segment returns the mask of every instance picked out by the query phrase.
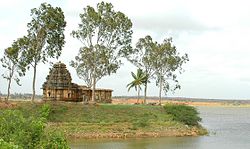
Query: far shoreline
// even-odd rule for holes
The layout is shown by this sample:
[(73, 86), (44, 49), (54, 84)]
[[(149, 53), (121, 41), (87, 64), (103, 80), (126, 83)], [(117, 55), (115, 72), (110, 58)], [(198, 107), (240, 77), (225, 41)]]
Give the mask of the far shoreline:
[[(170, 98), (165, 98), (161, 100), (162, 105), (169, 103), (172, 104), (181, 104), (198, 107), (199, 106), (207, 106), (226, 107), (250, 107), (250, 100), (238, 100), (220, 99), (209, 99), (191, 98), (174, 98), (168, 97)], [(133, 97), (117, 97), (119, 98), (114, 97), (112, 100), (112, 104), (137, 104), (137, 98)], [(147, 104), (158, 104), (159, 102), (160, 101), (156, 98), (151, 99), (153, 98), (148, 97), (147, 101), (146, 99)], [(139, 100), (139, 104), (143, 104), (143, 98), (140, 98)]]
[[(174, 97), (166, 97), (161, 100), (162, 105), (167, 104), (182, 104), (196, 107), (203, 106), (223, 107), (250, 107), (250, 99), (212, 99), (198, 98), (194, 98)], [(137, 98), (138, 97), (128, 96), (114, 96), (112, 99), (112, 103), (110, 104), (137, 104)], [(147, 97), (146, 104), (154, 105), (158, 105), (159, 103), (159, 101), (157, 97)], [(9, 103), (15, 104), (15, 102), (29, 102), (32, 100), (28, 99), (21, 99), (17, 98), (19, 99), (9, 99)], [(4, 98), (1, 98), (0, 101), (0, 108), (3, 107), (8, 107), (12, 105), (10, 105), (2, 104), (5, 103)], [(141, 97), (139, 98), (139, 102), (138, 104), (144, 104), (143, 101), (144, 101), (143, 97)], [(36, 98), (35, 101), (38, 102), (42, 102), (44, 101), (40, 98)], [(79, 102), (77, 103), (81, 103), (83, 102)]]

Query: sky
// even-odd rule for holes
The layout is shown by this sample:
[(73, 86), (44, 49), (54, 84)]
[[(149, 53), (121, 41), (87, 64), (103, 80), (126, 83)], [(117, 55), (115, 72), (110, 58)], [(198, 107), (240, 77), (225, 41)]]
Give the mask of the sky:
[[(152, 0), (136, 0), (111, 0), (105, 2), (110, 2), (114, 5), (114, 9), (122, 12), (130, 18), (133, 24), (133, 47), (138, 39), (150, 35), (155, 41), (161, 42), (166, 38), (172, 37), (174, 45), (181, 54), (187, 53), (189, 57), (190, 61), (183, 66), (185, 72), (177, 77), (182, 88), (174, 93), (170, 92), (164, 96), (173, 97), (186, 97), (199, 98), (222, 99), (250, 99), (250, 22), (250, 2), (245, 0), (188, 0)], [(30, 12), (31, 8), (38, 8), (42, 2), (46, 2), (55, 7), (62, 7), (67, 25), (65, 29), (65, 44), (61, 56), (59, 60), (66, 64), (67, 68), (70, 72), (74, 83), (85, 84), (83, 80), (79, 79), (74, 69), (69, 66), (69, 62), (76, 56), (81, 45), (81, 42), (69, 35), (73, 30), (77, 30), (77, 26), (80, 21), (79, 15), (87, 5), (95, 7), (99, 0), (47, 0), (49, 1), (33, 0), (9, 0), (7, 1), (0, 1), (0, 57), (3, 56), (4, 49), (10, 46), (14, 40), (27, 34), (27, 23), (31, 21)], [(127, 91), (126, 85), (132, 80), (131, 71), (135, 72), (137, 68), (125, 60), (120, 69), (114, 74), (105, 77), (97, 83), (97, 87), (114, 89), (113, 94), (115, 96), (137, 95), (134, 90)], [(11, 86), (11, 93), (32, 93), (32, 77), (33, 71), (32, 69), (27, 72), (26, 76), (21, 78), (22, 87), (14, 84)], [(38, 66), (36, 84), (36, 90), (38, 94), (42, 94), (41, 87), (48, 73), (50, 65), (40, 63)], [(158, 96), (159, 89), (155, 85), (153, 80), (148, 87), (148, 96)], [(0, 90), (3, 94), (7, 92), (7, 82), (1, 76), (0, 81)], [(5, 72), (4, 68), (0, 67), (1, 74)]]

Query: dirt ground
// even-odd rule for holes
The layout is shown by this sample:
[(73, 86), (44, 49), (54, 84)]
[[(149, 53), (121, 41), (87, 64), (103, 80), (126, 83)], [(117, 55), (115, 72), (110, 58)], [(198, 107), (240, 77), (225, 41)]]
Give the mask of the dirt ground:
[(0, 109), (11, 108), (17, 107), (16, 106), (17, 104), (13, 102), (7, 102), (9, 103), (4, 102), (0, 102)]

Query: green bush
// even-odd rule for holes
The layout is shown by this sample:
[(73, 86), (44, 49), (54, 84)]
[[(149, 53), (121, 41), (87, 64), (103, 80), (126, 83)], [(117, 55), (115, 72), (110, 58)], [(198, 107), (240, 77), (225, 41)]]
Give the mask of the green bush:
[(45, 129), (47, 118), (49, 114), (50, 108), (48, 105), (44, 105), (40, 110), (40, 115), (36, 117), (31, 116), (29, 117), (24, 117), (22, 112), (18, 110), (5, 110), (0, 112), (0, 137), (4, 142), (1, 143), (6, 146), (7, 145), (3, 143), (8, 143), (12, 142), (20, 148), (52, 148), (50, 149), (57, 148), (69, 148), (65, 139), (62, 135), (57, 135), (56, 133), (50, 134), (45, 132)]
[(0, 139), (0, 148), (3, 149), (22, 149), (16, 145), (14, 145), (11, 141), (10, 143), (6, 142), (2, 139)]
[(24, 147), (31, 148), (35, 146), (38, 142), (40, 140), (41, 132), (42, 134), (44, 128), (44, 124), (40, 121), (33, 118), (24, 118), (21, 112), (16, 110), (5, 110), (7, 111), (2, 111), (0, 114), (0, 138), (7, 142), (13, 142), (18, 145), (24, 148)]
[(40, 117), (47, 119), (48, 119), (51, 111), (51, 108), (49, 104), (44, 104), (41, 108), (40, 113)]
[(199, 123), (202, 119), (197, 115), (199, 114), (196, 108), (190, 106), (184, 105), (167, 104), (164, 107), (164, 108), (167, 113), (168, 114), (172, 115), (173, 119), (174, 120), (180, 122), (181, 122), (187, 125), (194, 126), (199, 125)]
[(41, 141), (39, 146), (43, 148), (44, 149), (69, 149), (68, 144), (67, 146), (67, 142), (62, 133), (56, 131), (52, 131), (47, 133), (43, 135), (44, 139)]

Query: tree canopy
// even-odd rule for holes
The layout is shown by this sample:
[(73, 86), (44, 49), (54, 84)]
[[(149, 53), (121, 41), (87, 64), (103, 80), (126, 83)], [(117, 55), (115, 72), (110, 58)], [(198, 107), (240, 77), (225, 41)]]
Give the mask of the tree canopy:
[(152, 52), (157, 48), (157, 42), (153, 41), (152, 37), (148, 35), (143, 38), (140, 38), (136, 44), (136, 46), (132, 52), (128, 55), (126, 55), (126, 57), (128, 60), (129, 61), (139, 69), (140, 69), (147, 75), (147, 79), (144, 85), (145, 85), (144, 92), (144, 103), (146, 103), (147, 91), (147, 86), (150, 80), (153, 76), (155, 74), (155, 70), (153, 66), (155, 59)]
[(32, 101), (34, 100), (35, 92), (35, 85), (37, 65), (41, 62), (45, 63), (46, 61), (47, 63), (49, 58), (58, 58), (61, 54), (62, 48), (65, 42), (64, 38), (64, 31), (66, 24), (63, 11), (58, 7), (53, 7), (49, 4), (43, 2), (39, 8), (35, 8), (31, 10), (31, 15), (32, 19), (30, 23), (27, 24), (28, 29), (27, 31), (28, 33), (25, 44), (25, 49), (24, 53), (30, 65), (33, 69), (34, 70), (33, 77), (33, 92)]
[(127, 54), (132, 50), (131, 46), (132, 26), (132, 22), (126, 15), (119, 11), (115, 11), (111, 3), (100, 2), (102, 3), (98, 3), (96, 9), (90, 6), (87, 6), (80, 15), (81, 22), (78, 26), (77, 30), (72, 31), (72, 36), (77, 39), (80, 40), (83, 45), (84, 46), (80, 48), (78, 56), (76, 56), (74, 61), (71, 61), (71, 65), (76, 69), (78, 76), (86, 82), (88, 86), (92, 86), (92, 101), (96, 100), (95, 99), (95, 89), (97, 81), (103, 77), (115, 73), (121, 64), (120, 57)]
[(4, 55), (0, 60), (2, 64), (2, 65), (6, 70), (2, 75), (4, 79), (5, 79), (8, 81), (7, 94), (6, 103), (8, 100), (10, 95), (10, 91), (12, 80), (14, 79), (17, 84), (21, 86), (19, 77), (25, 75), (27, 62), (25, 58), (22, 54), (23, 46), (22, 48), (23, 41), (24, 43), (24, 38), (20, 38), (16, 41), (14, 41), (12, 45), (4, 50)]
[[(181, 73), (183, 69), (182, 70), (182, 65), (188, 61), (189, 61), (187, 53), (182, 56), (180, 56), (180, 54), (175, 47), (172, 42), (172, 38), (166, 38), (163, 42), (163, 43), (157, 45), (157, 49), (156, 47), (153, 52), (153, 57), (155, 57), (154, 63), (153, 65), (156, 72), (156, 84), (159, 88), (159, 96), (160, 100), (159, 100), (161, 103), (161, 94), (162, 90), (164, 90), (166, 94), (170, 89), (173, 91), (177, 89), (181, 89), (177, 79), (177, 72)], [(169, 82), (173, 82), (171, 88), (171, 83)]]
[(188, 61), (188, 56), (189, 55), (185, 54), (181, 57), (180, 54), (172, 43), (172, 38), (167, 38), (162, 42), (164, 43), (159, 43), (153, 40), (151, 36), (148, 35), (143, 38), (140, 38), (136, 44), (136, 46), (132, 52), (127, 55), (126, 56), (127, 59), (138, 68), (143, 70), (143, 71), (147, 76), (147, 80), (144, 85), (145, 85), (144, 94), (144, 103), (146, 103), (147, 85), (148, 84), (150, 79), (154, 79), (156, 80), (156, 84), (159, 88), (159, 96), (160, 100), (159, 100), (161, 103), (161, 98), (162, 90), (164, 90), (166, 94), (169, 90), (175, 91), (173, 90), (180, 88), (180, 85), (178, 84), (177, 75), (177, 70), (182, 73), (182, 64)]
[(137, 103), (138, 103), (140, 94), (141, 86), (141, 85), (145, 85), (147, 83), (148, 79), (148, 75), (144, 72), (143, 73), (142, 69), (137, 69), (137, 73), (136, 74), (132, 72), (131, 71), (132, 78), (133, 76), (133, 81), (128, 84), (127, 86), (128, 88), (128, 92), (131, 88), (135, 88), (135, 89), (138, 93), (137, 99)]

